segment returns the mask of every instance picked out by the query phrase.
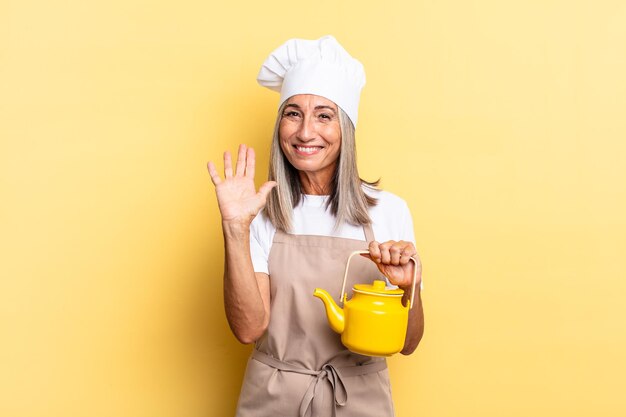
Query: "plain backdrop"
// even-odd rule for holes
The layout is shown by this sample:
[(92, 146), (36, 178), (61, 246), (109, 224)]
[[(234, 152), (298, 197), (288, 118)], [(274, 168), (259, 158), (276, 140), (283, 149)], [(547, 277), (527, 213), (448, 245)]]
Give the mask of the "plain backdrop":
[(625, 416), (624, 400), (626, 199), (626, 4), (622, 1), (493, 1), (394, 1), (240, 2), (119, 0), (105, 1), (0, 1), (0, 415), (8, 417), (196, 417), (232, 416), (250, 347), (238, 344), (227, 327), (222, 302), (223, 252), (219, 213), (205, 163), (244, 142), (258, 150), (258, 184), (264, 181), (278, 95), (255, 84), (256, 73), (266, 56), (286, 39), (334, 35), (365, 67), (368, 81), (362, 94), (357, 140), (361, 176), (403, 197), (411, 208), (424, 269), (425, 336), (415, 355), (389, 359), (397, 417)]

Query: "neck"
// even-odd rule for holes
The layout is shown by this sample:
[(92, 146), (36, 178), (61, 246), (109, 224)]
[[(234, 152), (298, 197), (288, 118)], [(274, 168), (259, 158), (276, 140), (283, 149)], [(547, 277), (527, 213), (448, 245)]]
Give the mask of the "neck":
[(299, 173), (301, 185), (303, 190), (304, 194), (313, 195), (330, 195), (332, 191), (332, 184), (331, 177), (327, 176), (314, 175), (301, 171)]

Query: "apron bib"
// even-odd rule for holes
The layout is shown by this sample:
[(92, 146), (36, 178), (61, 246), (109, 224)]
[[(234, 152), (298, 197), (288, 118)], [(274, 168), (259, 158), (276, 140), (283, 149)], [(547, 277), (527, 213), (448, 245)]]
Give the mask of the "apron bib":
[[(236, 417), (394, 417), (386, 359), (360, 355), (348, 351), (341, 343), (340, 336), (330, 328), (323, 303), (313, 295), (315, 288), (325, 288), (338, 302), (347, 259), (352, 251), (366, 249), (367, 243), (360, 240), (322, 236), (287, 234), (277, 230), (269, 256), (269, 265), (271, 300), (270, 322), (267, 331), (257, 342), (247, 367), (237, 409)], [(351, 261), (347, 289), (358, 283), (367, 283), (380, 278), (380, 272), (371, 260), (355, 256)], [(364, 227), (366, 242), (374, 240), (371, 225)]]

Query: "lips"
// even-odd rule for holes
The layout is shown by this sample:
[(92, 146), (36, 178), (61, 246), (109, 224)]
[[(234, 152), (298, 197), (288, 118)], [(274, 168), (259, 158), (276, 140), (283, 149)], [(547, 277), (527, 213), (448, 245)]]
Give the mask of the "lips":
[(309, 155), (313, 155), (319, 152), (319, 151), (324, 148), (320, 146), (305, 146), (293, 145), (296, 150), (298, 154)]

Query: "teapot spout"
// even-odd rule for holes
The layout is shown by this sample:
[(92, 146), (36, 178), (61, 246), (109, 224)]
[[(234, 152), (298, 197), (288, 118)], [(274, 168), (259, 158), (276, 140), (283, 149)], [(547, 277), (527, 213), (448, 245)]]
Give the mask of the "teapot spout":
[(340, 334), (344, 331), (345, 323), (344, 316), (344, 312), (335, 302), (328, 292), (322, 289), (316, 288), (313, 295), (316, 297), (320, 298), (323, 302), (326, 309), (327, 318), (330, 326), (335, 332)]

